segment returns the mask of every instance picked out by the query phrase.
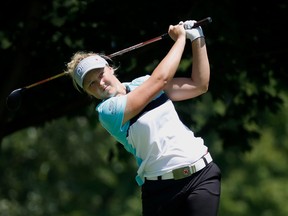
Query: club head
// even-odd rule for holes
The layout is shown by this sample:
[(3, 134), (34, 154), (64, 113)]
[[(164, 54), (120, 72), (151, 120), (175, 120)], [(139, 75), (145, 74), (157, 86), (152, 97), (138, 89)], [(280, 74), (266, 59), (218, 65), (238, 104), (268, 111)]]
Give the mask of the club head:
[(21, 105), (22, 99), (22, 93), (24, 92), (25, 88), (21, 88), (17, 89), (11, 92), (7, 98), (6, 101), (7, 108), (12, 111), (15, 111), (19, 109)]

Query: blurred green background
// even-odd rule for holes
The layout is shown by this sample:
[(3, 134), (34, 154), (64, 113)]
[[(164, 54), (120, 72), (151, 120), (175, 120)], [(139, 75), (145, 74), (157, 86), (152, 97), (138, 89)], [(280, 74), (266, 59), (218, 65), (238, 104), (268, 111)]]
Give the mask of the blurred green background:
[[(222, 193), (219, 216), (241, 216), (245, 215), (270, 216), (288, 216), (288, 208), (286, 204), (288, 197), (287, 179), (288, 147), (287, 136), (288, 132), (287, 59), (287, 2), (277, 1), (268, 3), (249, 1), (234, 2), (226, 1), (184, 1), (148, 2), (104, 1), (54, 0), (42, 2), (37, 0), (19, 1), (12, 0), (3, 4), (3, 11), (0, 15), (0, 51), (1, 55), (0, 104), (1, 149), (0, 154), (0, 216), (93, 216), (128, 216), (141, 215), (141, 196), (140, 189), (134, 180), (137, 168), (133, 157), (126, 152), (99, 124), (94, 108), (98, 102), (75, 90), (70, 79), (63, 77), (30, 89), (23, 93), (21, 107), (16, 111), (9, 110), (6, 105), (6, 99), (13, 90), (29, 85), (62, 72), (73, 53), (79, 50), (102, 52), (109, 54), (166, 33), (169, 25), (190, 19), (198, 20), (210, 16), (212, 23), (202, 27), (206, 38), (209, 58), (211, 66), (211, 77), (209, 91), (203, 96), (187, 101), (177, 102), (175, 105), (183, 122), (194, 131), (197, 136), (203, 137), (212, 154), (214, 160), (222, 170)], [(113, 59), (115, 64), (120, 66), (118, 76), (121, 80), (126, 81), (138, 76), (149, 74), (170, 48), (172, 43), (171, 39), (167, 38)], [(187, 46), (177, 75), (187, 75), (190, 70), (189, 60), (191, 53), (190, 47)], [(16, 6), (21, 11), (15, 12)]]

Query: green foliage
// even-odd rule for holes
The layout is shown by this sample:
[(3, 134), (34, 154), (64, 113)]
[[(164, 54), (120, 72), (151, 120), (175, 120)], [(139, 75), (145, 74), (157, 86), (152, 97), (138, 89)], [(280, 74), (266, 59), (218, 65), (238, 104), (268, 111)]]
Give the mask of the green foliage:
[[(287, 136), (288, 132), (287, 99), (287, 38), (285, 30), (287, 11), (287, 2), (261, 2), (261, 7), (255, 2), (201, 1), (181, 1), (176, 3), (168, 0), (163, 8), (163, 2), (142, 2), (141, 8), (137, 2), (111, 1), (54, 0), (52, 1), (17, 1), (17, 7), (22, 9), (11, 15), (15, 8), (15, 1), (5, 2), (5, 8), (0, 15), (0, 49), (1, 57), (0, 126), (1, 144), (0, 167), (1, 174), (0, 185), (0, 215), (18, 216), (36, 216), (53, 215), (65, 216), (116, 215), (125, 216), (140, 215), (141, 207), (140, 190), (135, 181), (136, 164), (133, 158), (101, 128), (90, 104), (91, 100), (78, 92), (73, 88), (71, 80), (63, 78), (31, 89), (23, 94), (21, 109), (17, 112), (9, 112), (5, 106), (5, 99), (12, 90), (33, 83), (61, 72), (71, 55), (77, 50), (89, 50), (109, 54), (165, 33), (169, 25), (187, 19), (200, 19), (208, 16), (212, 16), (213, 22), (203, 28), (206, 39), (211, 69), (211, 79), (208, 93), (196, 99), (175, 103), (181, 119), (194, 130), (196, 135), (204, 138), (215, 160), (221, 168), (223, 176), (220, 216), (233, 215), (286, 216), (288, 212), (286, 202), (287, 198)], [(170, 48), (172, 41), (167, 39), (115, 58), (114, 63), (121, 66), (118, 71), (119, 78), (124, 81), (151, 72)], [(191, 68), (190, 59), (190, 50), (186, 49), (177, 75), (188, 74)]]
[[(267, 113), (263, 115), (262, 124), (258, 130), (261, 135), (260, 139), (251, 143), (252, 147), (251, 151), (243, 153), (237, 151), (233, 152), (229, 151), (228, 155), (222, 163), (230, 163), (229, 166), (223, 165), (222, 171), (223, 173), (221, 215), (239, 215), (280, 216), (284, 216), (288, 214), (288, 208), (286, 204), (288, 197), (287, 178), (288, 180), (287, 166), (288, 160), (287, 156), (288, 150), (287, 135), (288, 131), (287, 122), (288, 118), (287, 111), (287, 95), (282, 99), (286, 101), (280, 112), (276, 113)], [(218, 156), (225, 155), (228, 153), (224, 152)]]
[[(2, 146), (1, 168), (2, 172), (0, 198), (1, 196), (0, 214), (15, 215), (103, 215), (133, 215), (133, 212), (139, 212), (139, 205), (133, 205), (138, 202), (139, 194), (139, 189), (134, 178), (136, 174), (136, 162), (126, 154), (126, 159), (118, 160), (117, 157), (119, 150), (115, 142), (101, 126), (92, 124), (86, 117), (80, 117), (73, 119), (68, 119), (64, 117), (56, 121), (49, 122), (42, 128), (28, 128), (12, 135), (3, 141)], [(91, 116), (91, 118), (96, 118), (96, 116)]]

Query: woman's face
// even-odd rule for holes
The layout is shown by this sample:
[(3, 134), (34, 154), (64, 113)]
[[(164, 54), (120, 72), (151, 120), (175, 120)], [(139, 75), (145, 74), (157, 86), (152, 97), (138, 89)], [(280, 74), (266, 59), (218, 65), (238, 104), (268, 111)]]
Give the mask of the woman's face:
[(89, 95), (93, 96), (98, 99), (106, 99), (114, 96), (118, 94), (119, 81), (114, 74), (114, 70), (112, 67), (106, 66), (105, 68), (95, 69), (88, 72), (85, 77), (83, 83), (83, 87), (84, 91), (88, 93)]

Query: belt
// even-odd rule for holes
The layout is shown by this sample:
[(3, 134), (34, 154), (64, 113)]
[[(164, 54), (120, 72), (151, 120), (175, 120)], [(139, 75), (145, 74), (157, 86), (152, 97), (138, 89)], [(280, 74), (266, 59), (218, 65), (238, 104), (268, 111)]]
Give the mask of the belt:
[(164, 174), (160, 176), (150, 177), (145, 177), (146, 180), (164, 180), (173, 179), (175, 180), (184, 178), (190, 176), (198, 171), (199, 171), (208, 165), (213, 160), (209, 152), (208, 153), (201, 157), (199, 160), (192, 164), (191, 165), (179, 168), (176, 169)]

